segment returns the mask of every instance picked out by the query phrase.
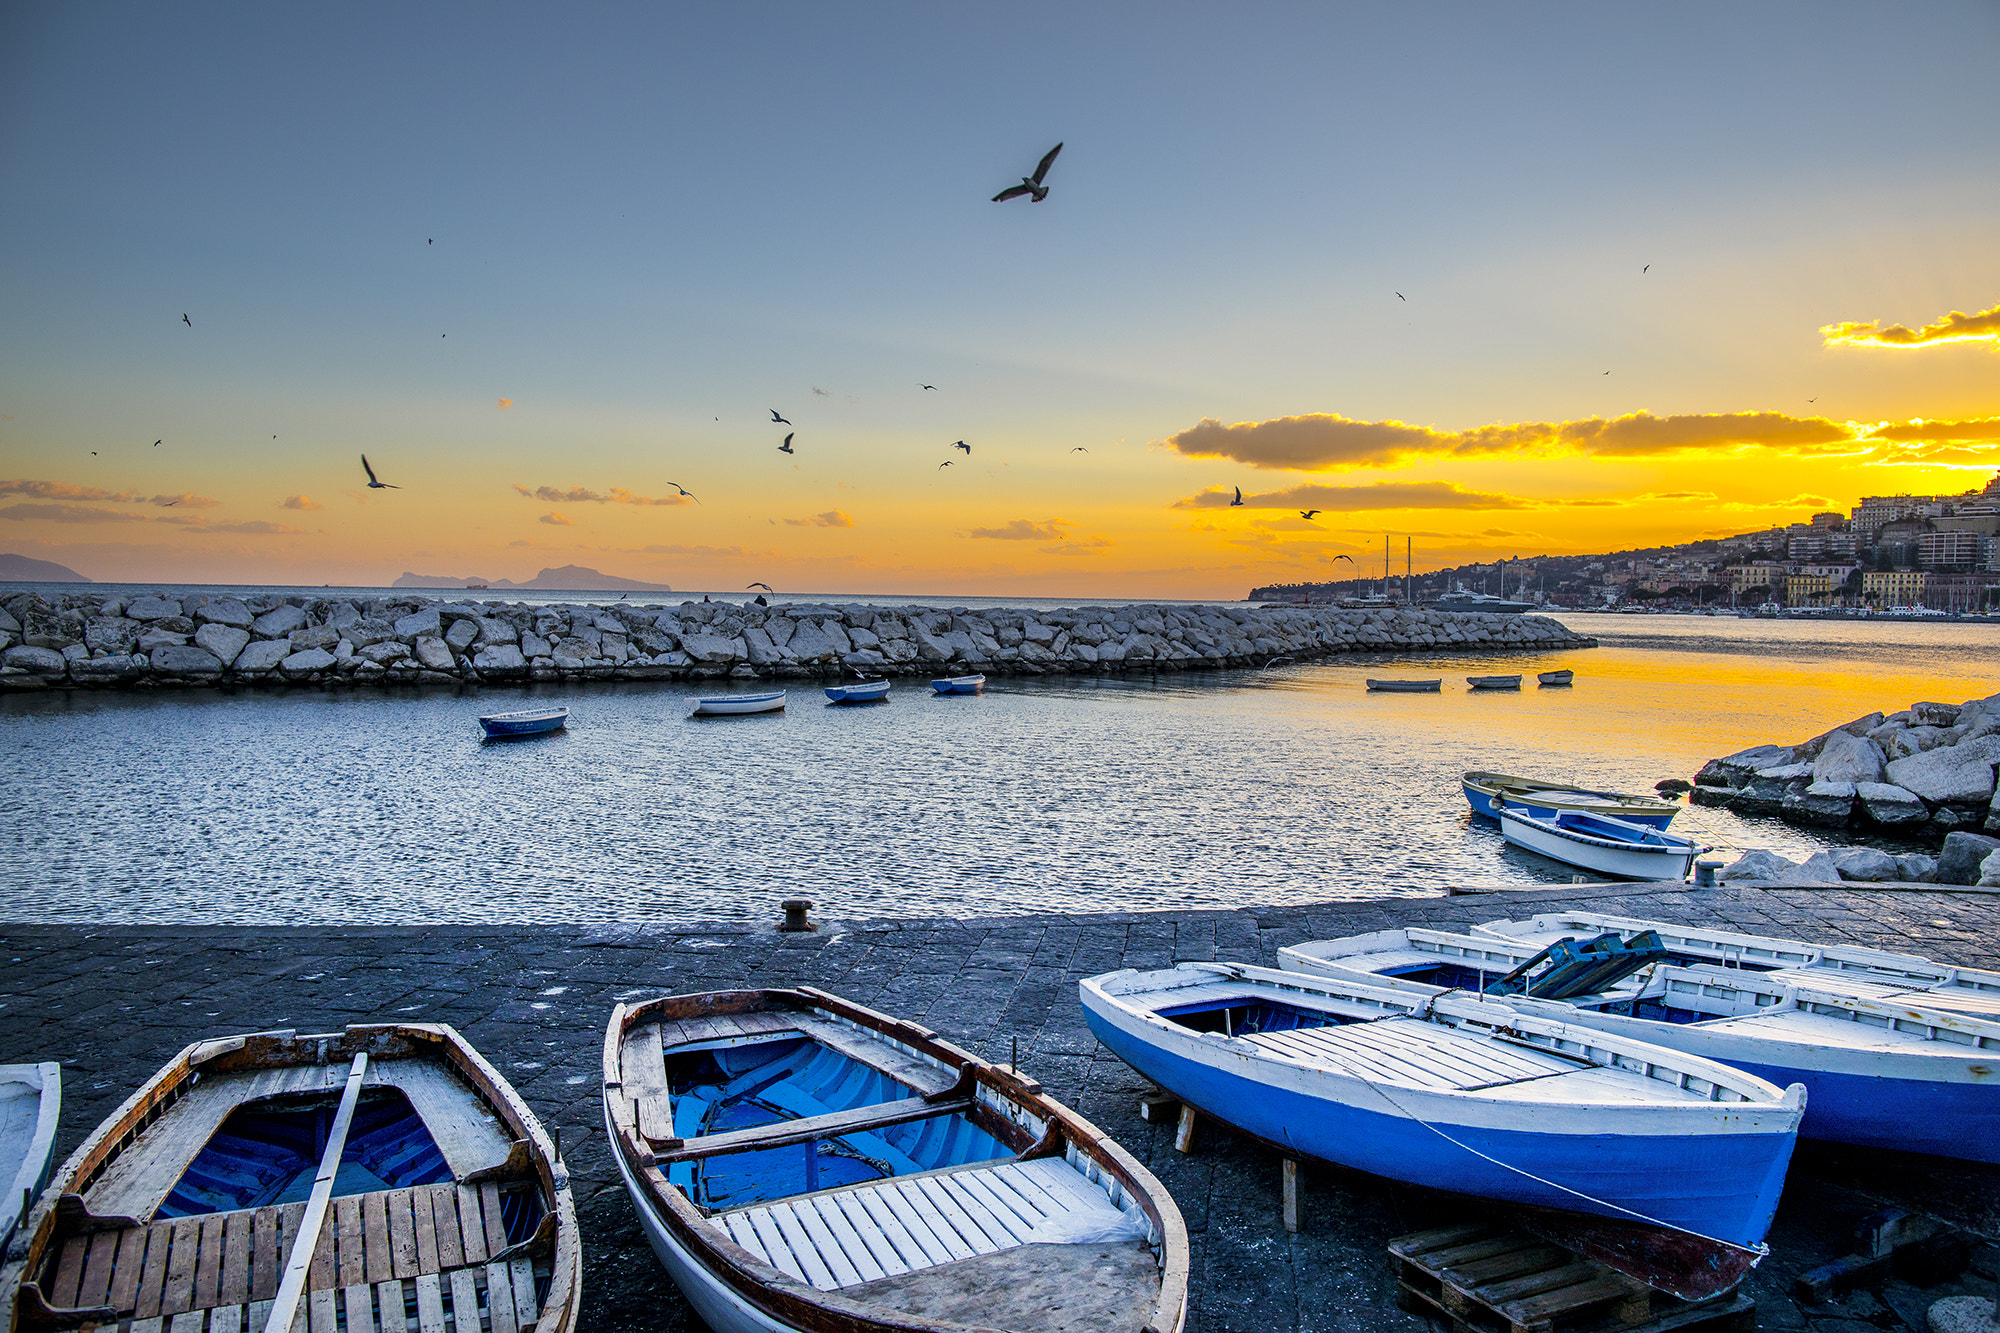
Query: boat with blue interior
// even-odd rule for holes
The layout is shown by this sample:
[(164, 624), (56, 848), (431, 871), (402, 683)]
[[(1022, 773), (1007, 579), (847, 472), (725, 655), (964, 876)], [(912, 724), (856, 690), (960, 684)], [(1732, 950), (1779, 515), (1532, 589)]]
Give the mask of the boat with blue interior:
[(48, 1181), (53, 1159), (54, 1140), (60, 1116), (61, 1089), (60, 1066), (56, 1061), (39, 1063), (0, 1065), (0, 1187), (8, 1191), (0, 1199), (0, 1256), (4, 1256), (14, 1234)]
[(478, 721), (488, 739), (511, 739), (545, 734), (565, 728), (569, 711), (566, 705), (480, 716)]
[(1989, 1162), (2000, 1161), (2000, 1087), (1990, 1075), (2000, 1051), (2000, 973), (1952, 967), (1911, 956), (1576, 912), (1476, 927), (1471, 933), (1409, 928), (1287, 946), (1279, 961), (1289, 971), (1436, 997), (1457, 991), (1490, 995), (1525, 1014), (1639, 1040), (1731, 1065), (1773, 1083), (1802, 1085), (1809, 1093), (1800, 1133), (1807, 1137)]
[(1185, 1317), (1190, 1252), (1185, 1225), (1167, 1190), (1123, 1148), (1012, 1069), (978, 1059), (931, 1032), (810, 987), (672, 996), (612, 1010), (604, 1045), (604, 1115), (614, 1157), (655, 1254), (708, 1326), (718, 1333), (866, 1333), (873, 1330), (1045, 1329), (1178, 1333)]
[(983, 691), (985, 680), (984, 674), (976, 674), (947, 678), (938, 678), (931, 681), (932, 688), (940, 695), (956, 695), (977, 694)]
[(1650, 881), (1686, 880), (1696, 856), (1708, 849), (1693, 840), (1650, 825), (1584, 811), (1562, 810), (1543, 818), (1502, 800), (1494, 801), (1505, 841), (1573, 866), (1616, 877)]
[(825, 695), (831, 704), (851, 704), (881, 702), (887, 699), (891, 686), (891, 680), (881, 679), (825, 687)]
[(1653, 795), (1600, 790), (1568, 783), (1497, 772), (1475, 770), (1462, 773), (1461, 783), (1464, 796), (1475, 814), (1497, 820), (1497, 800), (1545, 819), (1565, 810), (1611, 817), (1665, 829), (1681, 809), (1680, 803)]
[(1656, 1239), (1697, 1237), (1715, 1264), (1740, 1276), (1759, 1255), (1783, 1182), (1806, 1095), (1727, 1066), (1618, 1034), (1582, 1030), (1481, 997), (1414, 992), (1371, 981), (1216, 963), (1183, 963), (1170, 969), (1112, 972), (1081, 982), (1082, 1005), (1090, 1029), (1114, 1054), (1190, 1106), (1294, 1156), (1305, 1155), (1423, 1186), (1639, 1226)]
[(110, 1115), (57, 1171), (10, 1256), (5, 1290), (15, 1329), (114, 1326), (140, 1333), (177, 1329), (274, 1333), (297, 1329), (446, 1328), (574, 1333), (581, 1249), (567, 1168), (533, 1113), (501, 1076), (448, 1025), (386, 1023), (312, 1035), (273, 1031), (205, 1040), (185, 1049)]

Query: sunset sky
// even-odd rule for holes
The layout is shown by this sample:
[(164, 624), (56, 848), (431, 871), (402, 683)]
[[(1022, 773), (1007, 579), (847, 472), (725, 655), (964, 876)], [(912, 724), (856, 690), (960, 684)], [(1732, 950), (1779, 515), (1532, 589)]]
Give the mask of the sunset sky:
[[(1271, 582), (1340, 576), (1328, 559), (1413, 533), (1419, 566), (1642, 546), (1789, 522), (1875, 494), (1983, 486), (2000, 462), (2000, 7), (1993, 4), (1208, 6), (87, 6), (29, 2), (0, 7), (0, 550), (62, 562), (97, 580), (383, 585), (404, 571), (517, 579), (566, 563), (697, 590), (765, 581), (786, 592), (1224, 597)], [(1061, 140), (1046, 202), (988, 202)], [(397, 489), (365, 490), (360, 454)]]

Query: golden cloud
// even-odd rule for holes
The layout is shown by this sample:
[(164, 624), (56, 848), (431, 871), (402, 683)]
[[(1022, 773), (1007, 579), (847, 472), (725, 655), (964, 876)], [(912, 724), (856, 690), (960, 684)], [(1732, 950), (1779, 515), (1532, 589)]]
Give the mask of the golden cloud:
[(837, 528), (850, 528), (854, 526), (851, 516), (837, 509), (823, 512), (808, 519), (786, 519), (785, 523), (791, 526)]
[(0, 518), (22, 521), (41, 521), (71, 523), (145, 521), (141, 515), (83, 505), (22, 503), (0, 508)]
[(159, 507), (178, 507), (192, 509), (201, 509), (217, 507), (220, 502), (212, 498), (191, 493), (182, 493), (175, 495), (154, 495), (146, 502)]
[(1803, 418), (1773, 411), (1659, 416), (1644, 411), (1613, 419), (1496, 424), (1456, 433), (1391, 420), (1366, 423), (1332, 414), (1311, 414), (1227, 425), (1210, 417), (1164, 441), (1167, 446), (1188, 457), (1232, 459), (1261, 469), (1309, 471), (1393, 466), (1420, 457), (1575, 453), (1613, 457), (1644, 457), (1692, 451), (1759, 447), (1795, 453), (1836, 452), (1863, 446), (1861, 430), (1818, 417)]
[(258, 535), (308, 535), (313, 531), (284, 524), (258, 520), (225, 524), (202, 525), (201, 531), (209, 532)]
[(100, 488), (29, 479), (0, 480), (0, 495), (15, 494), (43, 499), (106, 501), (124, 503), (138, 502), (142, 497), (131, 494), (108, 491)]
[(541, 516), (539, 520), (542, 523), (557, 526), (572, 526), (572, 521), (557, 510)]
[[(1437, 509), (1512, 510), (1535, 508), (1544, 503), (1501, 494), (1468, 491), (1448, 482), (1382, 482), (1357, 486), (1302, 485), (1261, 495), (1244, 495), (1243, 507), (1254, 508), (1303, 509), (1315, 508), (1331, 512), (1351, 512), (1367, 510), (1433, 510)], [(1220, 508), (1232, 506), (1233, 490), (1213, 488), (1174, 503), (1173, 508)]]
[(288, 497), (280, 503), (280, 507), (288, 510), (305, 511), (314, 511), (321, 510), (324, 506), (303, 494), (299, 494)]
[(1912, 349), (1961, 342), (1986, 342), (2000, 345), (2000, 304), (1990, 309), (1970, 315), (1954, 310), (1937, 322), (1915, 330), (1899, 324), (1844, 322), (1824, 326), (1819, 330), (1826, 346), (1852, 346)]
[(972, 529), (969, 535), (974, 538), (1017, 541), (1024, 540), (1065, 541), (1072, 524), (1066, 519), (1054, 518), (1041, 523), (1025, 519), (1010, 520), (1004, 527), (991, 528), (985, 527)]
[(599, 493), (583, 487), (574, 487), (564, 490), (545, 485), (532, 489), (516, 483), (512, 487), (523, 497), (555, 503), (593, 503), (644, 506), (680, 506), (692, 503), (691, 498), (681, 495), (650, 497), (640, 495), (624, 487), (612, 486), (607, 493)]
[(2000, 417), (1955, 421), (1936, 421), (1917, 419), (1904, 423), (1882, 423), (1868, 429), (1869, 438), (1887, 441), (1932, 443), (1973, 441), (2000, 443)]
[(502, 397), (497, 399), (498, 409), (504, 412), (509, 410), (513, 406), (514, 400)]

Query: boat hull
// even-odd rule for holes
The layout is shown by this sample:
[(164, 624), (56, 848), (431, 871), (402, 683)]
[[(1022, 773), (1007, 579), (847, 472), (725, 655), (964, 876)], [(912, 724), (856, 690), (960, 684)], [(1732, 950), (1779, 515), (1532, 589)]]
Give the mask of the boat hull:
[(1551, 821), (1520, 818), (1510, 805), (1501, 812), (1502, 833), (1507, 842), (1567, 864), (1621, 878), (1645, 881), (1684, 881), (1700, 848), (1690, 842), (1669, 847), (1648, 847), (1637, 844), (1609, 845), (1606, 839), (1593, 838), (1552, 827)]
[(1368, 691), (1375, 692), (1420, 693), (1441, 693), (1442, 679), (1416, 681), (1367, 679), (1365, 683)]
[(1612, 817), (1665, 830), (1680, 810), (1678, 803), (1614, 793), (1586, 792), (1501, 774), (1467, 774), (1461, 781), (1462, 792), (1475, 814), (1498, 820), (1495, 797), (1503, 797), (1511, 808), (1524, 810), (1538, 818), (1552, 818), (1562, 811), (1576, 811)]
[(690, 715), (699, 717), (718, 716), (737, 716), (782, 711), (786, 705), (786, 692), (781, 691), (766, 694), (701, 698), (696, 701)]
[(1497, 676), (1467, 677), (1467, 683), (1473, 690), (1519, 690), (1521, 686), (1521, 678), (1518, 674), (1511, 676)]
[(853, 704), (886, 701), (890, 688), (890, 682), (885, 680), (878, 682), (868, 682), (863, 684), (826, 687), (824, 692), (829, 702), (837, 704)]
[(977, 694), (982, 692), (985, 682), (984, 675), (976, 676), (931, 680), (932, 688), (940, 695), (954, 695)]
[[(1598, 1132), (1588, 1114), (1531, 1132), (1456, 1120), (1433, 1099), (1399, 1087), (1393, 1102), (1378, 1091), (1375, 1108), (1313, 1093), (1317, 1070), (1289, 1070), (1267, 1061), (1254, 1062), (1230, 1052), (1198, 1049), (1199, 1038), (1139, 1028), (1128, 1013), (1100, 1011), (1085, 993), (1085, 1018), (1093, 1033), (1122, 1060), (1189, 1104), (1280, 1148), (1408, 1183), (1524, 1204), (1631, 1220), (1633, 1215), (1753, 1249), (1762, 1241), (1775, 1210), (1794, 1142), (1791, 1133), (1621, 1135)], [(1718, 1125), (1733, 1112), (1717, 1106)]]
[(17, 1226), (25, 1220), (27, 1209), (48, 1183), (53, 1163), (54, 1140), (60, 1117), (60, 1064), (53, 1062), (0, 1066), (0, 1093), (8, 1104), (0, 1113), (6, 1132), (0, 1135), (0, 1186), (8, 1187), (8, 1194), (0, 1200), (0, 1253)]
[(506, 739), (545, 734), (565, 729), (569, 710), (565, 708), (538, 715), (503, 714), (482, 717), (478, 720), (486, 736), (493, 739)]

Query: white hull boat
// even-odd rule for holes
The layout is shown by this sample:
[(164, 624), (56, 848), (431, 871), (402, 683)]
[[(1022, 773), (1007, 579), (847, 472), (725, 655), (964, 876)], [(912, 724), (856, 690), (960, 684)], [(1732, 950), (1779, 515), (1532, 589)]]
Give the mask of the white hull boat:
[(53, 1061), (35, 1064), (0, 1065), (0, 1187), (8, 1190), (0, 1200), (0, 1255), (4, 1255), (9, 1241), (46, 1185), (51, 1171), (55, 1135), (60, 1115), (60, 1065)]
[(1365, 680), (1366, 689), (1371, 692), (1422, 693), (1441, 693), (1442, 679), (1417, 680), (1369, 679)]
[(1180, 1333), (1185, 1316), (1190, 1251), (1184, 1224), (1165, 1187), (1119, 1146), (1015, 1072), (980, 1060), (925, 1030), (811, 988), (681, 995), (613, 1009), (604, 1047), (605, 1123), (616, 1161), (651, 1247), (704, 1322), (717, 1333), (964, 1333), (977, 1329), (1102, 1329), (1112, 1333)]
[(786, 691), (776, 691), (751, 694), (703, 697), (695, 700), (690, 715), (697, 717), (746, 715), (782, 711), (786, 705)]
[(977, 694), (983, 691), (985, 680), (983, 674), (949, 678), (938, 678), (931, 681), (932, 688), (940, 695), (952, 695)]
[(1683, 881), (1703, 847), (1690, 839), (1632, 821), (1578, 811), (1559, 811), (1546, 819), (1497, 800), (1494, 804), (1506, 841), (1573, 866), (1616, 877), (1650, 881)]

